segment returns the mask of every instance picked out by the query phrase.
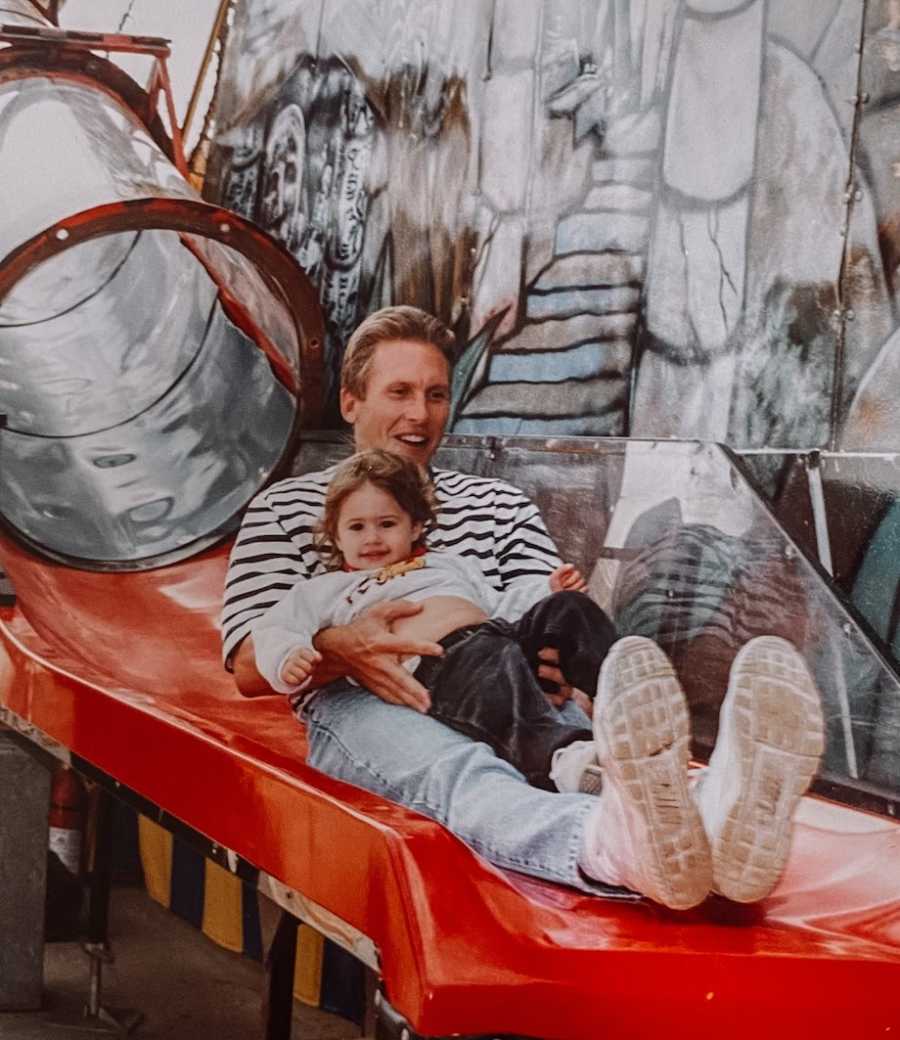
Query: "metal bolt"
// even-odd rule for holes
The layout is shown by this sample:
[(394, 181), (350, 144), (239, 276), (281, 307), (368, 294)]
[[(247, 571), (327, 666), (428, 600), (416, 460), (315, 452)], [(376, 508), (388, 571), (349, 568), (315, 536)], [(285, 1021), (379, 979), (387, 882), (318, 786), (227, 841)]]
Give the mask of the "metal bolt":
[(784, 555), (786, 559), (790, 560), (795, 558), (796, 552), (792, 545), (786, 545), (784, 551)]
[(860, 96), (859, 101), (864, 104), (870, 100), (870, 94), (867, 92), (863, 92)]
[(380, 1007), (382, 1003), (382, 995), (380, 990), (376, 990), (374, 996), (374, 1003), (376, 1007)]
[(219, 225), (219, 229), (221, 233), (226, 235), (230, 233), (232, 227), (226, 222), (224, 222)]
[(853, 633), (853, 629), (852, 626), (849, 622), (845, 622), (842, 626), (842, 630), (845, 636), (851, 637)]
[(55, 231), (55, 236), (58, 240), (62, 241), (66, 240), (69, 236), (69, 231), (65, 228), (60, 228)]
[(853, 321), (855, 318), (855, 311), (852, 309), (847, 309), (845, 312), (845, 317), (847, 321)]
[(858, 202), (862, 200), (863, 196), (863, 193), (861, 189), (856, 189), (853, 196), (854, 200)]

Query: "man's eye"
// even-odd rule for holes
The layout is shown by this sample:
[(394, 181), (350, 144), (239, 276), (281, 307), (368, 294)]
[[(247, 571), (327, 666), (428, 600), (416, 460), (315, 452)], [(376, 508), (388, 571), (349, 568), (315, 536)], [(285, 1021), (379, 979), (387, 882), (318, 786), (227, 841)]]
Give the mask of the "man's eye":
[(394, 387), (390, 388), (389, 392), (391, 396), (396, 397), (402, 397), (406, 396), (408, 392), (408, 388), (400, 386), (402, 387)]
[(446, 402), (449, 398), (449, 391), (444, 389), (439, 390), (434, 390), (429, 393), (429, 399), (436, 402)]

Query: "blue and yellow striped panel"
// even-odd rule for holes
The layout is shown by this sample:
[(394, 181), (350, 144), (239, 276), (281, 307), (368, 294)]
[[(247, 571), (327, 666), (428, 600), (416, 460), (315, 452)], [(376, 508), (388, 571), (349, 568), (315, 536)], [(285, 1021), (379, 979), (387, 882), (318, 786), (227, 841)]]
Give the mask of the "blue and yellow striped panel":
[[(259, 897), (253, 877), (241, 878), (207, 859), (166, 830), (145, 817), (139, 817), (139, 846), (146, 888), (151, 898), (202, 930), (213, 941), (230, 950), (261, 960), (263, 955), (263, 924)], [(308, 926), (301, 925), (298, 932), (294, 988), (295, 997), (305, 1003), (345, 1017), (362, 1026), (365, 1006), (363, 965), (351, 955)]]

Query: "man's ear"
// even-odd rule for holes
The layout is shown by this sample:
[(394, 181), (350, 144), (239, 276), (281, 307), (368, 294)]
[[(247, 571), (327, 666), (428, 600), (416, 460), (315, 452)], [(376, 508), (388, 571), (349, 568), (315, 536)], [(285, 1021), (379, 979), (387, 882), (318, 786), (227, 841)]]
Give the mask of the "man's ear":
[(349, 389), (341, 387), (339, 398), (341, 416), (348, 424), (352, 425), (355, 421), (359, 400)]

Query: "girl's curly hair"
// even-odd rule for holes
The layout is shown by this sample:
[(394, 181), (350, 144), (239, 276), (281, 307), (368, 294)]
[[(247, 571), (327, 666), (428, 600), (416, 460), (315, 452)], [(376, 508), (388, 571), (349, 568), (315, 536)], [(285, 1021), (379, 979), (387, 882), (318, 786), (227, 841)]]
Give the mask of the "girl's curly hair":
[(341, 506), (348, 496), (366, 484), (371, 484), (393, 497), (402, 510), (409, 515), (413, 522), (423, 524), (423, 531), (417, 544), (423, 544), (428, 530), (435, 521), (436, 501), (431, 481), (414, 462), (380, 449), (372, 449), (355, 454), (338, 466), (327, 488), (323, 514), (314, 534), (313, 543), (329, 570), (340, 569), (345, 561), (335, 541)]

